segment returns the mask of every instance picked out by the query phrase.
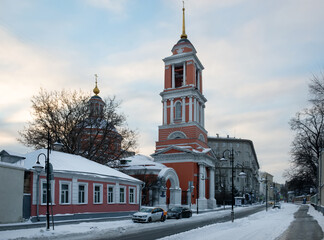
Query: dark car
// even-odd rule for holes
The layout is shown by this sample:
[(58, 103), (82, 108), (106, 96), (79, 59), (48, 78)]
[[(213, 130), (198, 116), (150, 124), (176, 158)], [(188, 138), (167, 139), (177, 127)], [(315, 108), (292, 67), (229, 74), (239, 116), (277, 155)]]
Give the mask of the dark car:
[(184, 207), (176, 206), (178, 207), (172, 207), (172, 208), (168, 210), (167, 215), (168, 218), (174, 218), (179, 219), (183, 217), (191, 218), (190, 217), (192, 216), (192, 212), (191, 209)]

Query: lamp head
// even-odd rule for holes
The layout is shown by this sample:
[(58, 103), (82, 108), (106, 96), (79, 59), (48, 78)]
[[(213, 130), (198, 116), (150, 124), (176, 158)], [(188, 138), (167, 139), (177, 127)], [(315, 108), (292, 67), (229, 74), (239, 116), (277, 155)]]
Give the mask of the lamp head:
[(37, 162), (35, 163), (36, 164), (31, 167), (34, 168), (38, 174), (39, 173), (40, 173), (44, 167), (40, 164), (39, 160), (37, 158)]
[(53, 145), (53, 150), (57, 151), (61, 151), (62, 150), (64, 146), (61, 142), (59, 138), (58, 139)]
[(244, 178), (248, 177), (247, 176), (247, 174), (243, 171), (239, 173), (239, 177)]
[(220, 160), (221, 161), (227, 161), (227, 160), (224, 155)]

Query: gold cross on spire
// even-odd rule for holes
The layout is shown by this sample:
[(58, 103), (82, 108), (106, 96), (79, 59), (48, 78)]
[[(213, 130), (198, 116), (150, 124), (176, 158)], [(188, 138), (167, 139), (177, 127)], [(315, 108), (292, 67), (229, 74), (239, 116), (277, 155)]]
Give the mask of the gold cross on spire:
[(98, 75), (96, 74), (94, 74), (95, 78), (95, 89), (94, 87), (93, 92), (96, 94), (94, 95), (98, 95), (100, 92), (99, 88), (97, 86), (97, 81)]
[(185, 13), (184, 0), (183, 2), (183, 10), (182, 8), (183, 12), (183, 23), (182, 30), (181, 39), (187, 39), (187, 36), (185, 32)]

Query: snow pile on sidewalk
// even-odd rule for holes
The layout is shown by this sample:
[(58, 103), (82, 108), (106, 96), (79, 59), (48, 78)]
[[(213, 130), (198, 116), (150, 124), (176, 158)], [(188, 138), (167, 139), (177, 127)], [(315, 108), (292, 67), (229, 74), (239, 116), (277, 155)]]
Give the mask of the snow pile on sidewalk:
[(310, 205), (308, 213), (310, 215), (317, 221), (323, 232), (324, 232), (324, 217), (322, 213), (314, 209), (315, 208)]
[(213, 224), (205, 227), (174, 235), (169, 237), (163, 238), (163, 240), (177, 240), (181, 239), (192, 240), (200, 239), (207, 240), (221, 239), (228, 240), (226, 239), (247, 240), (255, 239), (270, 240), (274, 240), (279, 236), (288, 228), (290, 224), (294, 219), (294, 212), (296, 212), (299, 206), (291, 204), (282, 204), (281, 209), (273, 209), (269, 208), (268, 212), (264, 211), (254, 214), (246, 218), (238, 219), (235, 220), (234, 223), (230, 222)]

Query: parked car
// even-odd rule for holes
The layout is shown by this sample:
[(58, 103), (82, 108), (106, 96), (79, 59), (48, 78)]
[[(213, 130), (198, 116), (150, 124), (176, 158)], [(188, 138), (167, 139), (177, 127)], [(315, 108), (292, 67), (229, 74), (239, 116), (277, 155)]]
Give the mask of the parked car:
[(191, 218), (190, 217), (192, 216), (192, 212), (191, 209), (184, 207), (176, 206), (178, 207), (172, 207), (172, 208), (168, 210), (167, 215), (168, 218), (174, 218), (179, 219), (183, 217)]
[(165, 221), (166, 219), (167, 212), (162, 209), (163, 208), (155, 207), (142, 207), (139, 212), (134, 213), (132, 217), (133, 222), (146, 222), (161, 221)]

